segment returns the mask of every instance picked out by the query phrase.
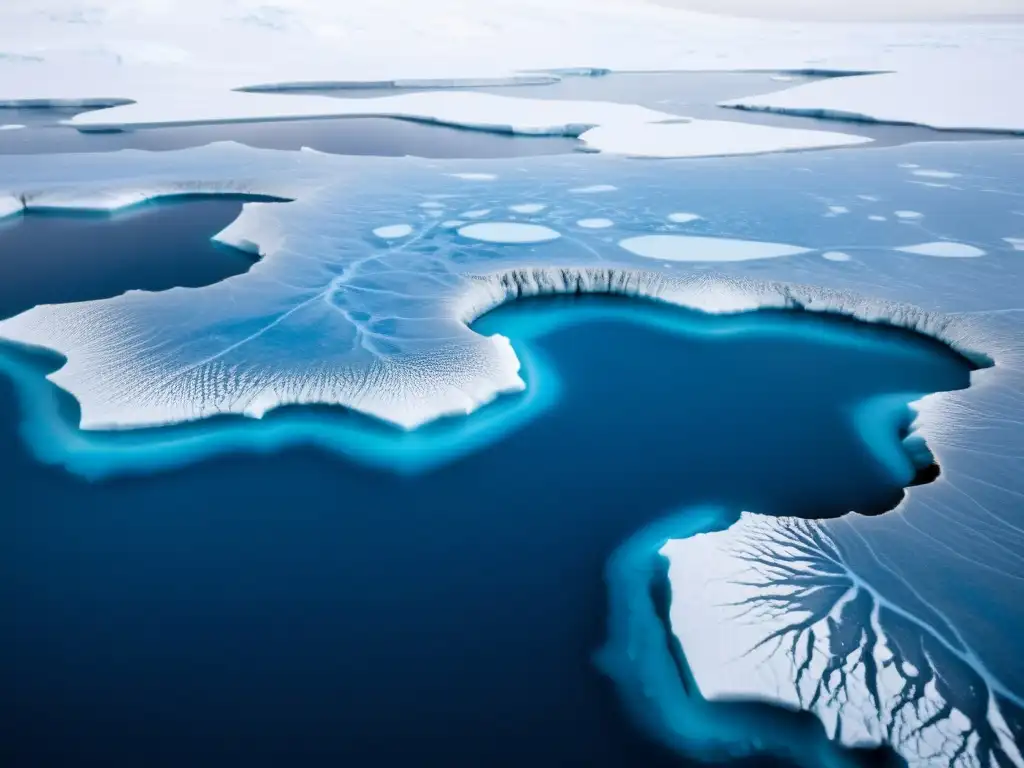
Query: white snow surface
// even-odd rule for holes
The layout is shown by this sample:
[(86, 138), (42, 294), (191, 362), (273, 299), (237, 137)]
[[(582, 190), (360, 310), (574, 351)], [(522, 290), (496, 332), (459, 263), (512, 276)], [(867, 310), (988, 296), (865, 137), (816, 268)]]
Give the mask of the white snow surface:
[(774, 258), (806, 253), (809, 249), (798, 246), (775, 243), (720, 238), (674, 235), (643, 235), (624, 239), (618, 245), (632, 253), (646, 258), (677, 262), (727, 262)]
[(727, 121), (694, 119), (687, 121), (603, 124), (582, 134), (580, 138), (590, 149), (636, 157), (663, 158), (676, 158), (756, 154), (770, 152), (839, 147), (869, 143), (871, 139), (846, 133), (777, 127)]
[[(1021, 130), (1023, 105), (1000, 85), (1005, 74), (1019, 69), (1024, 26), (1012, 24), (863, 23), (855, 26), (807, 21), (741, 19), (623, 0), (435, 0), (430, 3), (384, 0), (367, 3), (324, 3), (311, 0), (194, 0), (131, 2), (127, 0), (37, 0), (0, 3), (0, 105), (50, 104), (131, 105), (81, 118), (78, 124), (268, 118), (329, 113), (360, 108), (321, 104), (320, 97), (231, 92), (242, 87), (369, 83), (408, 87), (521, 81), (525, 72), (603, 67), (612, 70), (788, 70), (885, 71), (893, 74), (822, 81), (743, 101), (751, 107), (817, 111), (945, 127)], [(576, 112), (521, 125), (525, 130), (578, 122), (599, 124)], [(474, 112), (466, 122), (496, 125), (505, 115)]]

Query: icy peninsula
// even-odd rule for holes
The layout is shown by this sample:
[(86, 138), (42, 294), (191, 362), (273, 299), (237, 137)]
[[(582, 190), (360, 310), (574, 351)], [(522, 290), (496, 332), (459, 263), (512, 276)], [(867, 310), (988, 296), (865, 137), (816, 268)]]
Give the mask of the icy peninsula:
[(44, 1), (0, 7), (0, 433), (5, 500), (0, 615), (13, 617), (0, 645), (0, 703), (10, 724), (0, 748), (20, 765), (376, 764), (667, 766), (714, 765), (1024, 767), (1024, 252), (1024, 101), (1006, 78), (1024, 64), (1024, 22), (1014, 3), (809, 3), (728, 1), (713, 16), (702, 0), (577, 0), (344, 4)]

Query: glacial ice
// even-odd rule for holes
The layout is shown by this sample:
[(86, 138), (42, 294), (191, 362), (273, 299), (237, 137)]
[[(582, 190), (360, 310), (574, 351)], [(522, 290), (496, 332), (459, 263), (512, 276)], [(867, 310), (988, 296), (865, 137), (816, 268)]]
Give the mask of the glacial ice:
[(619, 245), (627, 251), (646, 258), (666, 261), (711, 262), (741, 261), (782, 257), (806, 253), (809, 249), (798, 246), (774, 243), (718, 238), (672, 235), (644, 235), (621, 240)]
[[(937, 481), (909, 489), (898, 511), (877, 516), (804, 521), (745, 513), (734, 524), (691, 536), (700, 517), (685, 509), (647, 537), (668, 557), (672, 627), (696, 684), (683, 687), (646, 587), (624, 566), (609, 586), (624, 608), (612, 630), (638, 645), (611, 643), (601, 656), (624, 691), (632, 684), (645, 691), (643, 724), (670, 745), (720, 759), (741, 751), (782, 749), (780, 734), (748, 732), (752, 720), (736, 710), (736, 699), (777, 702), (814, 713), (832, 739), (845, 744), (888, 744), (913, 766), (1021, 765), (1024, 671), (1013, 643), (1024, 627), (1015, 596), (1024, 577), (1020, 422), (1024, 407), (1024, 322), (1019, 293), (1024, 263), (1001, 237), (1019, 228), (1017, 185), (1024, 166), (1017, 144), (990, 142), (965, 145), (920, 145), (878, 150), (651, 164), (600, 156), (445, 162), (264, 151), (224, 144), (174, 152), (66, 156), (59, 165), (37, 156), (9, 157), (0, 170), (0, 197), (13, 207), (109, 210), (156, 197), (201, 194), (261, 194), (293, 202), (250, 204), (216, 239), (262, 256), (247, 273), (207, 287), (125, 295), (101, 301), (41, 306), (0, 323), (0, 338), (58, 352), (67, 362), (49, 378), (78, 399), (84, 432), (195, 420), (226, 412), (258, 416), (283, 403), (334, 403), (409, 429), (447, 414), (466, 414), (502, 393), (523, 389), (519, 359), (507, 339), (477, 335), (466, 324), (502, 302), (540, 294), (597, 292), (649, 298), (709, 312), (740, 312), (769, 308), (833, 313), (918, 330), (994, 367), (975, 372), (968, 390), (925, 396), (909, 392), (915, 419), (903, 446), (919, 465), (932, 453), (943, 471)], [(506, 210), (527, 200), (546, 201), (530, 222), (563, 236), (524, 247), (467, 239), (419, 206), (426, 199), (442, 200), (451, 211)], [(925, 215), (933, 241), (985, 251), (984, 258), (929, 260), (899, 250), (911, 225), (873, 224), (868, 243), (862, 216), (821, 217), (821, 199), (854, 208), (865, 192)], [(665, 201), (699, 208), (714, 235), (696, 239), (666, 235)], [(603, 232), (574, 226), (583, 218), (609, 218), (645, 251), (652, 243), (694, 263), (670, 271), (664, 253), (633, 253)], [(940, 194), (906, 184), (902, 161), (961, 173), (956, 187)], [(49, 448), (43, 460), (75, 467), (77, 445), (36, 439)], [(401, 240), (381, 240), (373, 230), (404, 221), (413, 231)], [(468, 184), (451, 173), (494, 173), (497, 184)], [(841, 265), (821, 256), (854, 253), (857, 261)], [(787, 257), (737, 259), (736, 254), (768, 253)], [(27, 436), (48, 426), (29, 421)], [(477, 221), (460, 227), (517, 223)]]
[(972, 245), (948, 241), (932, 242), (900, 247), (895, 249), (902, 252), (936, 257), (955, 258), (970, 258), (986, 255), (983, 250)]

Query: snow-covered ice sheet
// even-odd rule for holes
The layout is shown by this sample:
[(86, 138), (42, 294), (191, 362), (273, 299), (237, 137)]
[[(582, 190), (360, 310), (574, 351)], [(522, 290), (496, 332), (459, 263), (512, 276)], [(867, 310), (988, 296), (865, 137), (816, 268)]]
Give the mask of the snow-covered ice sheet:
[(315, 3), (308, 0), (282, 0), (270, 6), (257, 0), (179, 0), (175, 3), (81, 2), (77, 0), (36, 0), (31, 3), (3, 3), (0, 12), (0, 104), (139, 104), (139, 114), (169, 111), (179, 120), (195, 119), (219, 105), (239, 116), (271, 118), (304, 108), (305, 96), (278, 97), (264, 93), (231, 94), (232, 89), (259, 86), (382, 84), (446, 86), (475, 83), (515, 82), (544, 76), (538, 70), (566, 73), (596, 71), (714, 70), (891, 71), (897, 75), (837, 80), (803, 87), (750, 104), (820, 110), (938, 126), (1003, 130), (1020, 128), (1020, 101), (998, 86), (1005, 73), (1019, 70), (1024, 24), (837, 24), (728, 18), (624, 0), (441, 0), (416, 4), (401, 0), (377, 0), (373, 3)]
[[(531, 294), (590, 291), (642, 296), (712, 312), (749, 311), (764, 307), (829, 312), (916, 329), (995, 366), (974, 373), (970, 389), (919, 398), (906, 460), (923, 457), (922, 438), (943, 469), (938, 481), (910, 489), (899, 511), (877, 516), (806, 522), (747, 513), (731, 528), (688, 538), (669, 521), (662, 532), (672, 585), (672, 625), (713, 721), (690, 717), (698, 702), (666, 684), (679, 669), (655, 642), (643, 657), (612, 644), (603, 656), (618, 658), (616, 681), (649, 691), (647, 724), (670, 745), (711, 757), (774, 747), (729, 704), (730, 697), (777, 701), (813, 712), (841, 743), (890, 744), (913, 765), (1019, 765), (1024, 671), (1015, 646), (1024, 624), (1016, 594), (1024, 577), (1020, 424), (1024, 410), (1024, 262), (1008, 239), (1019, 231), (1019, 188), (1024, 159), (1013, 142), (656, 163), (587, 155), (524, 160), (442, 162), (264, 151), (228, 144), (173, 152), (67, 156), (59, 165), (34, 155), (9, 158), (0, 170), (0, 188), (21, 206), (110, 209), (154, 196), (222, 192), (272, 195), (294, 203), (251, 203), (217, 239), (263, 255), (250, 271), (211, 286), (36, 308), (0, 323), (0, 338), (56, 350), (68, 360), (49, 377), (79, 400), (83, 428), (157, 425), (231, 412), (257, 416), (282, 403), (338, 403), (406, 427), (473, 410), (502, 392), (523, 388), (517, 355), (506, 339), (475, 334), (466, 323), (499, 303)], [(455, 227), (484, 225), (497, 242), (514, 206), (544, 201), (528, 223), (562, 235), (547, 242), (506, 243), (467, 239)], [(976, 258), (933, 259), (897, 250), (909, 243), (958, 243), (985, 252)], [(664, 629), (643, 623), (650, 590), (641, 588), (612, 619), (633, 633)], [(631, 238), (665, 238), (684, 245), (687, 263), (629, 252)], [(906, 163), (960, 173), (955, 190), (906, 184)], [(721, 249), (761, 249), (765, 243), (785, 244), (787, 253), (742, 261), (714, 261)], [(868, 222), (874, 210), (919, 210), (921, 219)], [(401, 239), (383, 240), (373, 231), (402, 224), (412, 230)], [(758, 621), (746, 621), (732, 602), (751, 599)], [(821, 200), (850, 209), (848, 215), (823, 217)], [(670, 213), (699, 209), (700, 219), (673, 223)], [(607, 218), (613, 226), (588, 230), (577, 221)], [(57, 444), (48, 460), (74, 465)]]
[[(853, 77), (833, 78), (800, 85), (783, 91), (722, 102), (724, 106), (756, 111), (767, 111), (844, 120), (918, 125), (939, 130), (966, 130), (1024, 133), (1024, 101), (1005, 86), (1009, 72), (1019, 70), (1024, 63), (1024, 52), (1001, 59), (992, 59), (982, 54), (968, 61), (958, 59), (912, 64), (896, 72)], [(935, 175), (934, 172), (916, 171), (917, 175)]]

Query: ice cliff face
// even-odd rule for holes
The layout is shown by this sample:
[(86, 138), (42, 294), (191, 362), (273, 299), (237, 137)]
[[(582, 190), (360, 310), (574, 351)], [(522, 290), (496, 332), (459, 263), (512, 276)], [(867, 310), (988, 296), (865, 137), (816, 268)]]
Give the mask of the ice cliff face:
[[(292, 202), (251, 204), (217, 239), (263, 256), (249, 272), (215, 285), (34, 309), (0, 323), (0, 338), (60, 352), (68, 362), (50, 377), (78, 399), (86, 429), (164, 424), (231, 412), (257, 416), (283, 403), (338, 403), (410, 429), (445, 414), (468, 413), (504, 391), (522, 388), (516, 355), (505, 338), (476, 335), (466, 323), (496, 305), (528, 295), (594, 292), (644, 297), (710, 312), (739, 312), (767, 308), (828, 312), (912, 329), (933, 336), (992, 368), (976, 372), (971, 389), (923, 398), (915, 406), (914, 440), (925, 439), (944, 471), (938, 482), (911, 489), (898, 511), (873, 518), (803, 521), (747, 513), (725, 530), (693, 536), (666, 531), (673, 627), (699, 690), (658, 689), (651, 702), (667, 722), (697, 697), (727, 713), (730, 699), (770, 700), (815, 713), (835, 742), (888, 745), (916, 765), (1020, 765), (1022, 666), (1010, 645), (1024, 624), (1014, 597), (1023, 578), (1019, 425), (1024, 408), (1024, 322), (1018, 291), (1024, 268), (1011, 242), (1021, 234), (1017, 181), (1024, 172), (1016, 145), (993, 144), (956, 148), (924, 146), (867, 152), (653, 165), (594, 157), (445, 163), (270, 152), (223, 144), (178, 152), (69, 156), (59, 165), (28, 155), (5, 162), (0, 185), (14, 215), (23, 208), (114, 209), (156, 196), (231, 193), (271, 195)], [(936, 258), (935, 242), (972, 249), (973, 259)], [(657, 248), (629, 248), (629, 240), (658, 237)], [(924, 187), (921, 168), (947, 174)], [(731, 750), (728, 733), (710, 752)]]

